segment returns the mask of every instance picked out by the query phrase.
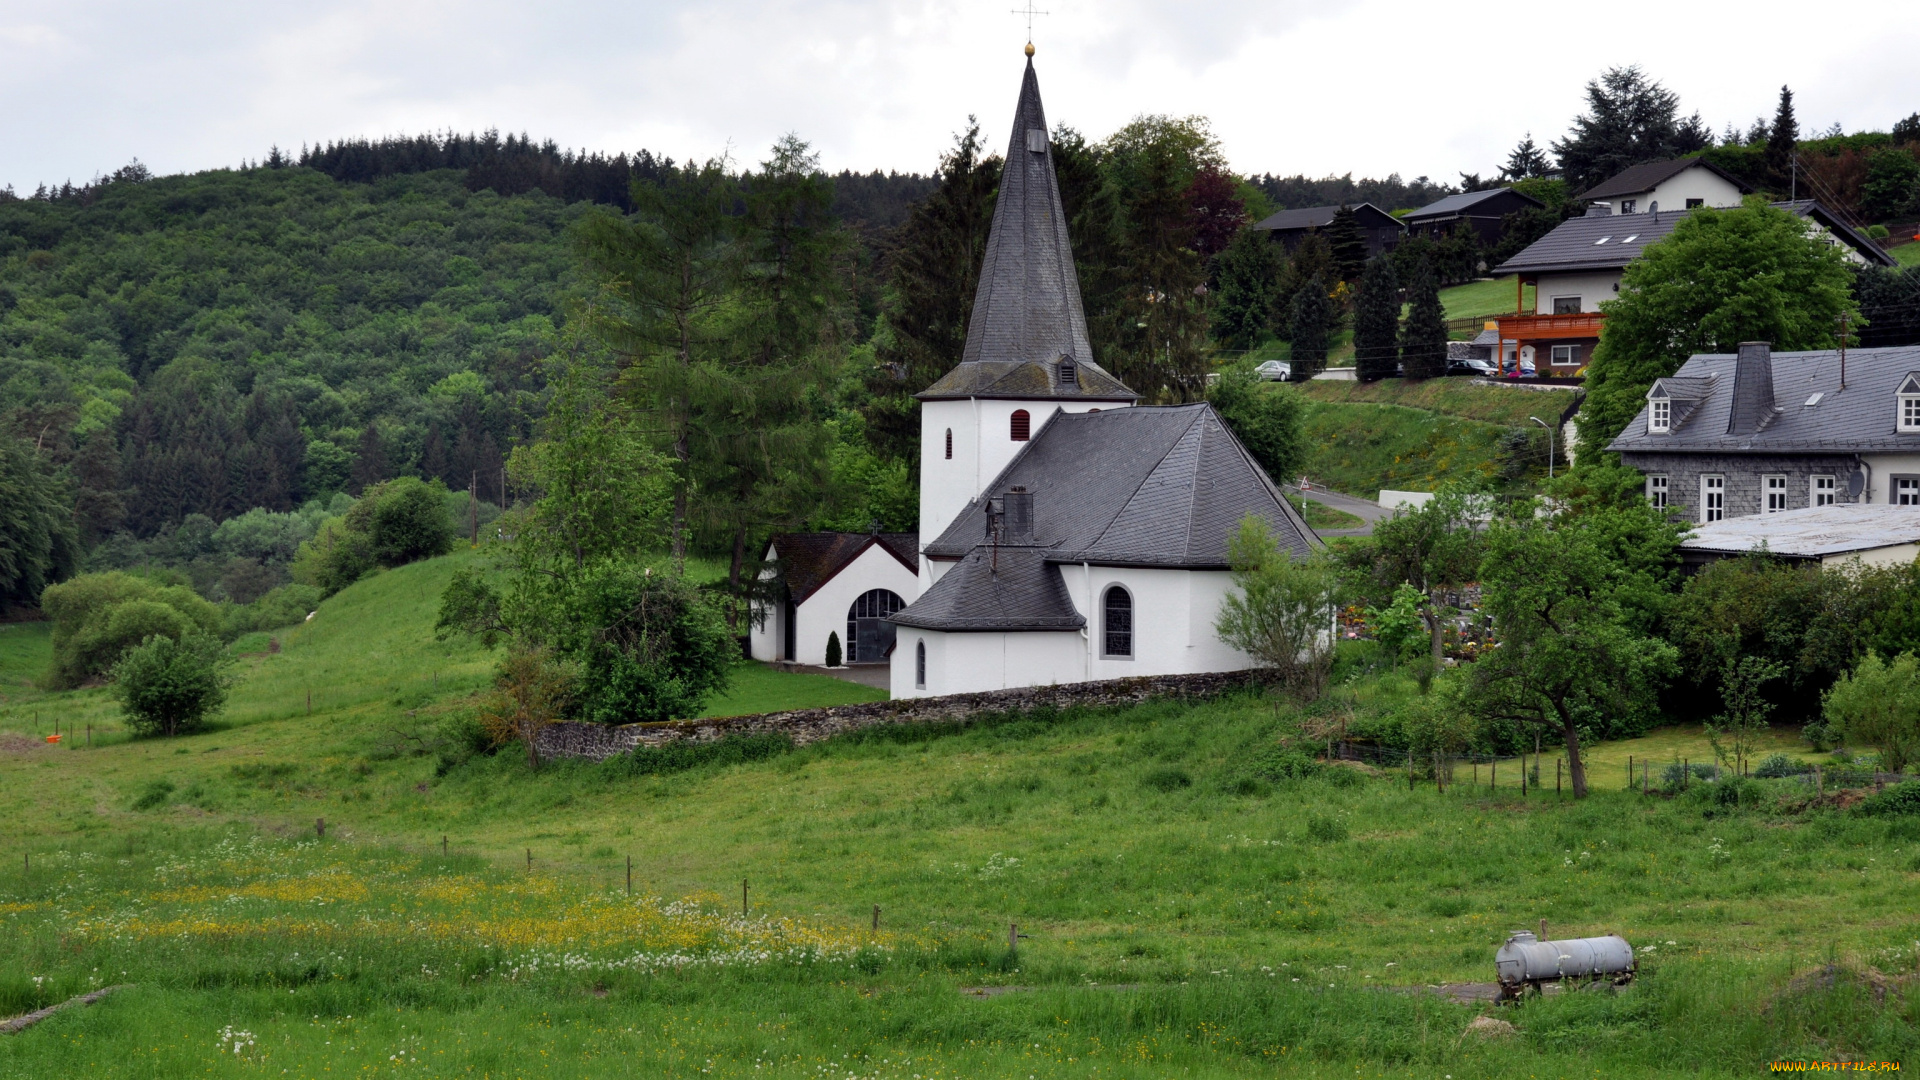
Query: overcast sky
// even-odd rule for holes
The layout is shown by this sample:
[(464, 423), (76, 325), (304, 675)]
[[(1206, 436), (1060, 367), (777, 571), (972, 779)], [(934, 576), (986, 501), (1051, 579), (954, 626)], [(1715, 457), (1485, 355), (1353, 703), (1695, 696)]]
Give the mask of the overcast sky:
[[(996, 148), (1007, 141), (1026, 32), (1013, 0), (628, 0), (303, 0), (52, 0), (0, 0), (0, 182), (25, 195), (41, 182), (82, 181), (138, 158), (160, 174), (200, 170), (264, 156), (269, 148), (347, 137), (495, 127), (599, 151), (653, 149), (681, 159), (725, 153), (752, 164), (775, 137), (791, 130), (814, 144), (827, 167), (928, 172), (970, 113), (978, 114)], [(1383, 0), (1159, 0), (1040, 0), (1033, 39), (1050, 119), (1099, 137), (1142, 112), (1207, 115), (1235, 168), (1247, 172), (1454, 177), (1459, 170), (1491, 172), (1526, 131), (1544, 145), (1581, 109), (1582, 84), (1606, 66), (1639, 63), (1718, 130), (1772, 112), (1781, 83), (1794, 87), (1803, 132), (1839, 121), (1850, 130), (1885, 127), (1920, 108), (1920, 72), (1908, 47), (1920, 39), (1920, 2), (1859, 0), (1832, 9), (1770, 3), (1590, 7)]]

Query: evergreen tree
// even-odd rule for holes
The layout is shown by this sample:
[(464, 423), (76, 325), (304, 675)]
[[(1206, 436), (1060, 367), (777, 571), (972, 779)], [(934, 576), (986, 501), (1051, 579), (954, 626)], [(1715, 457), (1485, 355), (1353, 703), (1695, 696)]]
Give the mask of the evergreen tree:
[(1323, 280), (1316, 275), (1303, 284), (1293, 297), (1289, 329), (1292, 380), (1299, 381), (1309, 379), (1325, 368), (1334, 311)]
[(1079, 279), (1091, 350), (1097, 361), (1118, 354), (1123, 345), (1122, 308), (1127, 292), (1137, 287), (1130, 279), (1121, 255), (1122, 231), (1118, 191), (1103, 166), (1105, 151), (1068, 126), (1054, 129), (1051, 151)]
[(1195, 223), (1187, 192), (1195, 176), (1210, 164), (1217, 164), (1217, 151), (1205, 129), (1191, 120), (1145, 117), (1133, 121), (1107, 141), (1102, 161), (1120, 208), (1120, 261), (1127, 284), (1117, 306), (1118, 348), (1101, 361), (1124, 382), (1151, 400), (1190, 400), (1203, 394), (1207, 363), (1208, 310), (1205, 263), (1195, 248)]
[(1439, 294), (1439, 280), (1430, 263), (1423, 263), (1416, 269), (1408, 289), (1409, 310), (1401, 336), (1401, 364), (1406, 378), (1422, 379), (1444, 376), (1447, 365), (1447, 334), (1442, 303)]
[(1369, 382), (1395, 376), (1397, 372), (1400, 298), (1397, 279), (1390, 261), (1384, 257), (1376, 257), (1368, 262), (1360, 280), (1355, 300), (1353, 341), (1355, 348), (1356, 375), (1360, 382)]
[(73, 518), (78, 528), (80, 542), (89, 549), (104, 540), (121, 526), (126, 516), (125, 500), (119, 485), (119, 450), (112, 429), (102, 428), (89, 435), (70, 466), (76, 487)]
[(735, 209), (741, 193), (719, 159), (666, 171), (658, 180), (634, 184), (635, 215), (625, 219), (603, 211), (584, 218), (576, 234), (576, 245), (589, 277), (601, 288), (588, 320), (590, 328), (622, 361), (624, 387), (638, 410), (648, 416), (674, 466), (675, 480), (669, 535), (676, 570), (684, 567), (695, 477), (694, 444), (704, 417), (726, 413), (736, 403), (740, 390), (729, 352), (733, 343), (742, 252)]
[(450, 489), (457, 490), (462, 487), (451, 468), (445, 442), (438, 424), (433, 424), (429, 428), (422, 452), (419, 471), (422, 476), (429, 479), (441, 479)]
[(1920, 201), (1920, 165), (1912, 151), (1904, 147), (1882, 148), (1870, 158), (1860, 200), (1860, 210), (1872, 221), (1888, 221), (1912, 211)]
[(1768, 130), (1764, 159), (1768, 183), (1773, 190), (1784, 196), (1797, 194), (1798, 185), (1795, 175), (1795, 155), (1799, 133), (1794, 111), (1791, 90), (1783, 84), (1775, 117)]
[(970, 116), (968, 126), (941, 162), (936, 190), (914, 208), (899, 233), (893, 259), (889, 302), (883, 328), (875, 337), (875, 368), (868, 381), (869, 402), (864, 409), (868, 439), (884, 459), (917, 461), (919, 437), (918, 414), (914, 397), (960, 361), (990, 224), (1001, 166), (998, 156), (984, 154), (978, 122)]
[(1678, 96), (1644, 74), (1637, 66), (1610, 69), (1586, 85), (1588, 112), (1575, 119), (1567, 137), (1552, 144), (1564, 176), (1575, 193), (1585, 191), (1633, 165), (1683, 155), (1712, 145), (1711, 134), (1697, 115), (1682, 121), (1678, 116)]
[(1271, 335), (1271, 305), (1282, 267), (1277, 246), (1266, 233), (1243, 228), (1216, 260), (1215, 269), (1217, 285), (1214, 295), (1213, 329), (1217, 341), (1229, 349), (1252, 350)]
[(389, 467), (384, 445), (376, 425), (368, 424), (362, 431), (357, 447), (352, 473), (353, 490), (356, 494), (387, 479), (389, 475)]
[(66, 491), (49, 465), (27, 441), (0, 437), (0, 611), (11, 605), (38, 605), (43, 588), (71, 576), (78, 567), (80, 549)]
[(1294, 297), (1309, 281), (1317, 278), (1323, 282), (1333, 280), (1334, 272), (1331, 250), (1324, 235), (1309, 232), (1297, 245), (1282, 269), (1273, 299), (1271, 325), (1275, 335), (1284, 339), (1290, 336)]
[(1508, 181), (1516, 181), (1544, 177), (1550, 172), (1550, 166), (1545, 154), (1536, 146), (1529, 131), (1521, 142), (1510, 152), (1508, 160), (1502, 171), (1502, 178)]
[(1326, 234), (1332, 257), (1335, 280), (1350, 283), (1358, 280), (1367, 260), (1366, 242), (1356, 216), (1349, 206), (1343, 204), (1335, 213), (1326, 230)]
[(1859, 271), (1855, 283), (1864, 328), (1858, 332), (1856, 342), (1859, 346), (1871, 348), (1920, 344), (1920, 267), (1892, 268), (1868, 267)]

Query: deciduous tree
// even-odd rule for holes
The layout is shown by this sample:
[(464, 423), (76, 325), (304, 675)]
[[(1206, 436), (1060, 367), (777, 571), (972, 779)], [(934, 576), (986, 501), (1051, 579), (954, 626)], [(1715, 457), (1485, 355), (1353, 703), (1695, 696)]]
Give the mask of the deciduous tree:
[(1338, 595), (1339, 575), (1323, 553), (1300, 558), (1278, 546), (1263, 520), (1248, 517), (1230, 542), (1234, 588), (1224, 599), (1215, 626), (1223, 641), (1249, 655), (1270, 671), (1287, 691), (1301, 701), (1316, 700), (1324, 691), (1334, 652), (1332, 621)]

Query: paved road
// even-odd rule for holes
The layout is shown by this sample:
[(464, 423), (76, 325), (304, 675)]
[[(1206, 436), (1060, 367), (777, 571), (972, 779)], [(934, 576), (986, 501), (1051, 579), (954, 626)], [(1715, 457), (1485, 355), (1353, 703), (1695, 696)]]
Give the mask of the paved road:
[(1380, 507), (1377, 503), (1340, 493), (1319, 488), (1303, 489), (1289, 486), (1285, 488), (1286, 492), (1361, 518), (1366, 523), (1362, 528), (1318, 531), (1322, 537), (1355, 536), (1371, 535), (1374, 524), (1392, 516), (1392, 512)]

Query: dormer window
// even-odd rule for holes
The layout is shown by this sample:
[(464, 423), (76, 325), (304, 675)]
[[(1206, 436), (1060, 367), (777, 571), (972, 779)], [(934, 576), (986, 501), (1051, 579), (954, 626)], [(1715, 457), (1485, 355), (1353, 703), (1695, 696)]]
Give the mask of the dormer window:
[(1058, 365), (1058, 379), (1060, 387), (1078, 387), (1077, 366), (1072, 358), (1067, 357), (1061, 359)]
[(1898, 414), (1898, 425), (1897, 430), (1901, 433), (1920, 433), (1920, 373), (1908, 373), (1897, 390)]
[(1627, 199), (1620, 202), (1620, 214), (1625, 215), (1634, 214), (1637, 210), (1637, 199)]
[(1655, 399), (1650, 402), (1650, 408), (1648, 422), (1648, 432), (1653, 433), (1668, 433), (1671, 429), (1671, 401), (1667, 399)]

